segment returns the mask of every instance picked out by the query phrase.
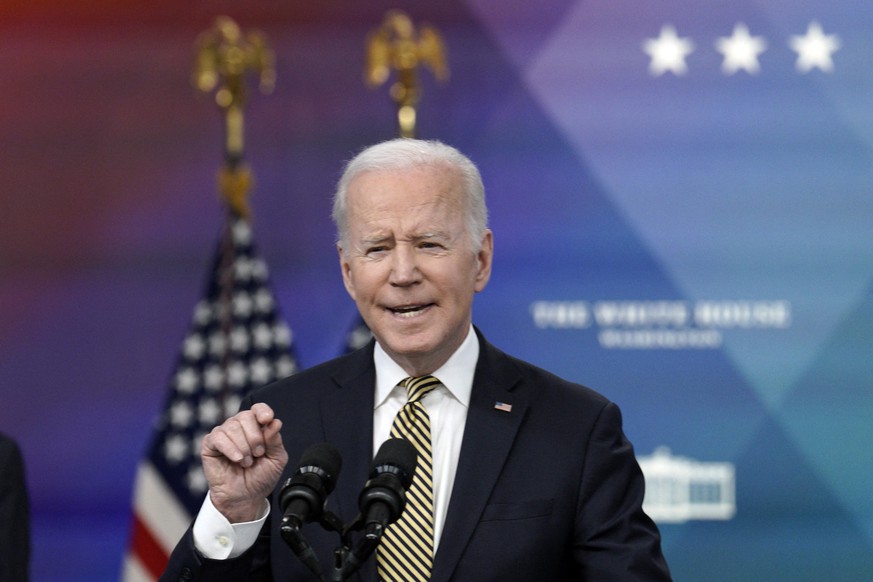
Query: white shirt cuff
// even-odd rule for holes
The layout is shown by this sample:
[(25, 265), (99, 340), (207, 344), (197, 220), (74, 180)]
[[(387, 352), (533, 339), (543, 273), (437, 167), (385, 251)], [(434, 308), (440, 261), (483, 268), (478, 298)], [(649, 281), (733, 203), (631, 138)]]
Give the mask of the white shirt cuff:
[(261, 529), (263, 524), (270, 512), (270, 506), (265, 498), (261, 517), (254, 521), (231, 524), (213, 505), (208, 493), (194, 522), (193, 531), (193, 536), (196, 549), (206, 558), (220, 560), (238, 557), (253, 546)]

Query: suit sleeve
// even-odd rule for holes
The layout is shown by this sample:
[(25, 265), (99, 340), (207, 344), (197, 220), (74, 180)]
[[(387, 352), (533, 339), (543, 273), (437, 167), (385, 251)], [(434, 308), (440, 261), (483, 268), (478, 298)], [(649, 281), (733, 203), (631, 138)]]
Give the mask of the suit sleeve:
[(643, 475), (635, 458), (632, 446), (623, 433), (621, 414), (616, 404), (608, 403), (603, 409), (592, 430), (587, 448), (576, 520), (575, 562), (580, 572), (580, 579), (589, 580), (657, 581), (672, 580), (661, 550), (660, 536), (655, 525), (642, 509), (645, 487)]
[(211, 581), (220, 582), (266, 582), (272, 579), (269, 557), (269, 527), (270, 521), (268, 517), (254, 546), (238, 557), (222, 560), (214, 560), (206, 558), (196, 549), (193, 534), (193, 524), (184, 535), (171, 554), (168, 565), (159, 580), (165, 582)]

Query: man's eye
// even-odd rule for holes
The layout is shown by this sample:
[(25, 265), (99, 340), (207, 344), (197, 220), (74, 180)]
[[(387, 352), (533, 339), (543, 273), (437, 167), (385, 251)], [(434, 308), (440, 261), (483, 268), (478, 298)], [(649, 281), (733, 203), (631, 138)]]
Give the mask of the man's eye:
[(375, 254), (380, 253), (385, 251), (387, 249), (383, 246), (373, 246), (375, 247), (370, 247), (366, 249), (366, 254)]

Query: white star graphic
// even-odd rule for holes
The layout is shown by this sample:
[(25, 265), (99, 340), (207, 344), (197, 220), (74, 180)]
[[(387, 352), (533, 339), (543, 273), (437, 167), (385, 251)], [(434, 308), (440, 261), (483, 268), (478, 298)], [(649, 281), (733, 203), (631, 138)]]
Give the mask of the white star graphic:
[(751, 36), (748, 27), (743, 23), (737, 23), (730, 37), (720, 37), (715, 43), (715, 47), (724, 57), (721, 70), (727, 75), (731, 75), (742, 69), (751, 74), (759, 73), (760, 67), (758, 59), (760, 54), (766, 50), (767, 44), (763, 37)]
[(688, 69), (685, 58), (694, 51), (694, 43), (688, 38), (678, 38), (675, 28), (671, 24), (666, 24), (661, 27), (659, 37), (655, 39), (647, 39), (643, 44), (643, 50), (651, 57), (649, 72), (654, 76), (659, 76), (669, 71), (678, 76), (686, 73)]
[(798, 55), (795, 68), (801, 73), (807, 73), (816, 67), (824, 72), (831, 72), (833, 68), (832, 56), (841, 46), (838, 35), (825, 35), (818, 21), (813, 21), (809, 25), (804, 36), (795, 35), (791, 37), (788, 44)]

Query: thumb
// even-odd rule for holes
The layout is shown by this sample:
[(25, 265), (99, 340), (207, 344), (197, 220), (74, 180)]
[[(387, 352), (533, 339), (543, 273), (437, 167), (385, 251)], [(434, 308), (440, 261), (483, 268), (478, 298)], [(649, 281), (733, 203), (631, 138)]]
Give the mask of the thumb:
[(271, 457), (276, 457), (287, 456), (283, 443), (281, 435), (282, 422), (278, 419), (274, 418), (270, 423), (263, 428), (263, 434), (266, 450), (265, 455)]

